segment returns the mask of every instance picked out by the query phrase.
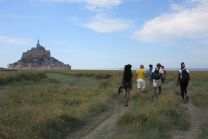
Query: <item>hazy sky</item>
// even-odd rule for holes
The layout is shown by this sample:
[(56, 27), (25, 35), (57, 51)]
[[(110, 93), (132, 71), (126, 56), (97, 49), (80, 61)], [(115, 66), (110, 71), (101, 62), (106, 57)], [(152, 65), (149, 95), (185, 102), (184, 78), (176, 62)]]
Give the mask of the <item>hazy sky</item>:
[(51, 51), (51, 55), (64, 63), (72, 65), (72, 68), (77, 69), (81, 68), (84, 69), (121, 68), (125, 64), (132, 64), (135, 68), (142, 64), (147, 67), (150, 63), (154, 65), (159, 62), (163, 64), (167, 67), (178, 67), (182, 61), (186, 63), (187, 67), (192, 68), (208, 68), (208, 0), (0, 0), (0, 67), (5, 67), (10, 63), (14, 62), (21, 58), (22, 52), (30, 49), (36, 45), (39, 36), (40, 42), (46, 49)]

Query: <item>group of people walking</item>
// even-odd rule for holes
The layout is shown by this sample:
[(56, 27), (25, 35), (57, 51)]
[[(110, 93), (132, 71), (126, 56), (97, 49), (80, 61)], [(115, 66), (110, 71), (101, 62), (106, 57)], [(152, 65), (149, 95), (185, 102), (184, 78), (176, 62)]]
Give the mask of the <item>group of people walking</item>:
[[(166, 71), (164, 67), (159, 62), (157, 65), (156, 63), (156, 67), (153, 71), (153, 65), (149, 64), (149, 68), (147, 71), (144, 69), (144, 65), (140, 65), (139, 69), (137, 70), (136, 71), (135, 75), (137, 86), (137, 91), (139, 97), (145, 89), (145, 78), (148, 78), (151, 88), (153, 87), (154, 88), (154, 92), (153, 99), (157, 98), (161, 93), (163, 87), (166, 79)], [(181, 64), (181, 68), (178, 73), (177, 87), (179, 83), (180, 84), (182, 100), (188, 100), (187, 90), (189, 79), (190, 81), (189, 72), (185, 67), (185, 63), (183, 61)], [(124, 69), (122, 82), (122, 86), (125, 90), (125, 105), (127, 108), (130, 93), (132, 86), (133, 74), (131, 69), (132, 65), (128, 64), (129, 65), (125, 65)]]

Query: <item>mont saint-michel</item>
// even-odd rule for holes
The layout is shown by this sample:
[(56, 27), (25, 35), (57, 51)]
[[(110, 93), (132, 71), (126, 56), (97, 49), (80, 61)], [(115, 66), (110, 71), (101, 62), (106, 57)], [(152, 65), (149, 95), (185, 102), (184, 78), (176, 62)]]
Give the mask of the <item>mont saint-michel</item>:
[(26, 51), (28, 52), (23, 52), (21, 59), (16, 62), (12, 64), (9, 64), (8, 67), (10, 69), (71, 69), (71, 66), (69, 64), (65, 64), (62, 62), (58, 60), (53, 57), (51, 57), (50, 51), (45, 49), (40, 43), (38, 38), (38, 41), (36, 47), (32, 48), (33, 49)]

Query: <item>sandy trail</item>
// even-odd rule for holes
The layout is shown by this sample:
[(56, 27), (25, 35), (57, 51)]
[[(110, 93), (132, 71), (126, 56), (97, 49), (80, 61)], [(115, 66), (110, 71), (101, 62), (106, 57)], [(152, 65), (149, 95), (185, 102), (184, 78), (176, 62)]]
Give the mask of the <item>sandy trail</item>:
[[(113, 136), (113, 134), (116, 128), (116, 123), (119, 118), (127, 111), (128, 111), (129, 108), (124, 106), (123, 104), (119, 103), (119, 100), (117, 99), (113, 101), (112, 107), (112, 111), (110, 112), (105, 113), (100, 116), (94, 118), (94, 120), (89, 123), (89, 124), (85, 126), (81, 129), (66, 139), (97, 139), (102, 138), (109, 137)], [(130, 99), (130, 101), (129, 105), (131, 106), (133, 105), (133, 101), (132, 103)]]
[(208, 115), (207, 112), (206, 112), (195, 106), (190, 102), (189, 103), (183, 104), (181, 104), (181, 106), (187, 113), (190, 117), (191, 127), (190, 125), (190, 130), (188, 131), (174, 131), (172, 135), (172, 139), (197, 139), (199, 134), (201, 133), (200, 129), (203, 123), (205, 122)]
[(115, 108), (112, 114), (106, 119), (91, 131), (88, 134), (81, 138), (82, 139), (95, 139), (107, 137), (113, 136), (113, 131), (116, 127), (116, 123), (120, 116), (121, 117), (128, 109), (128, 107), (124, 107), (124, 106), (118, 103), (118, 101), (115, 101)]

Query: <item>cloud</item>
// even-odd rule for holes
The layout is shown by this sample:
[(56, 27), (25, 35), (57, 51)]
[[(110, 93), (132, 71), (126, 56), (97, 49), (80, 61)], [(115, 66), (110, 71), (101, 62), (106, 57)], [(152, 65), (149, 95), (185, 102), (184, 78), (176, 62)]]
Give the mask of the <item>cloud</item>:
[(96, 15), (93, 19), (93, 20), (88, 23), (82, 26), (84, 27), (92, 30), (96, 32), (103, 33), (108, 33), (113, 32), (122, 31), (128, 28), (131, 24), (131, 22), (118, 19), (114, 19), (106, 17), (102, 15)]
[(148, 42), (156, 42), (167, 41), (185, 39), (195, 40), (202, 39), (206, 39), (208, 36), (208, 26), (207, 28), (208, 22), (208, 1), (206, 0), (192, 0), (188, 2), (194, 2), (195, 6), (195, 7), (188, 8), (175, 5), (171, 5), (171, 11), (163, 14), (145, 23), (143, 27), (135, 33), (135, 37), (139, 40), (145, 41)]
[[(32, 0), (34, 1), (47, 2), (66, 3), (78, 3), (83, 4), (85, 8), (89, 11), (93, 11), (95, 14), (95, 15), (92, 19), (92, 20), (85, 24), (82, 23), (81, 25), (78, 23), (81, 27), (87, 28), (92, 30), (96, 32), (102, 33), (106, 33), (113, 32), (122, 31), (126, 29), (130, 26), (131, 22), (120, 19), (112, 18), (111, 19), (108, 15), (108, 11), (117, 6), (118, 6), (124, 2), (126, 2), (126, 0)], [(78, 19), (79, 18), (74, 17), (73, 16), (73, 19), (76, 23)], [(135, 1), (137, 0), (132, 0)]]
[(84, 0), (29, 0), (32, 2), (36, 1), (41, 2), (47, 2), (60, 3), (78, 3), (86, 1)]
[(120, 0), (86, 0), (86, 7), (91, 10), (99, 12), (100, 11), (104, 10), (117, 6), (118, 6), (123, 2)]
[(19, 38), (8, 36), (0, 35), (0, 45), (12, 46), (16, 46), (29, 45), (32, 43), (32, 40), (24, 38)]
[(83, 5), (87, 8), (86, 9), (97, 12), (108, 10), (108, 9), (113, 7), (116, 6), (120, 5), (122, 2), (122, 0), (32, 0), (30, 1), (46, 2), (61, 3), (66, 3), (70, 4), (74, 3), (78, 3), (85, 4)]

